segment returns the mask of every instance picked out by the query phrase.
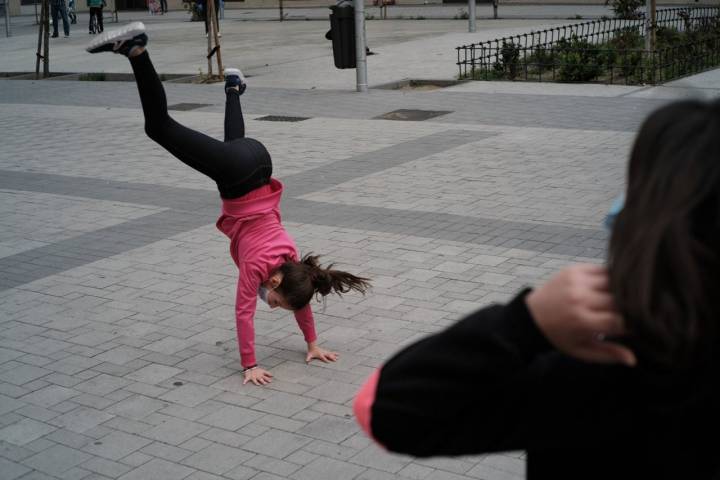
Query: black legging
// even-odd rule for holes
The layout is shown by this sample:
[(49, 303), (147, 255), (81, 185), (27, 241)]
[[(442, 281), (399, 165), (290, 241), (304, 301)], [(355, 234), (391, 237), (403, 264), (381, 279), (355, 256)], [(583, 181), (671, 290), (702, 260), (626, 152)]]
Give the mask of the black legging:
[(145, 119), (145, 130), (148, 136), (184, 163), (214, 180), (217, 184), (221, 197), (225, 199), (237, 198), (259, 187), (269, 183), (272, 172), (271, 157), (263, 144), (256, 140), (245, 137), (245, 130), (238, 92), (234, 89), (228, 89), (226, 98), (224, 143), (179, 124), (168, 115), (165, 92), (147, 52), (130, 59), (138, 87)]

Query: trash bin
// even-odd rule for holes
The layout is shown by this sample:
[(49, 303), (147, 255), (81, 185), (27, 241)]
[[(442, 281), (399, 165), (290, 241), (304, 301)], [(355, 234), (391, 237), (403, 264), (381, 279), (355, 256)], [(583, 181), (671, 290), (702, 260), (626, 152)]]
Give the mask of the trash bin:
[(331, 9), (330, 20), (331, 28), (329, 32), (329, 39), (332, 40), (333, 52), (335, 66), (340, 69), (356, 68), (356, 52), (355, 31), (354, 8), (351, 4), (346, 3), (341, 6), (336, 5), (329, 7)]

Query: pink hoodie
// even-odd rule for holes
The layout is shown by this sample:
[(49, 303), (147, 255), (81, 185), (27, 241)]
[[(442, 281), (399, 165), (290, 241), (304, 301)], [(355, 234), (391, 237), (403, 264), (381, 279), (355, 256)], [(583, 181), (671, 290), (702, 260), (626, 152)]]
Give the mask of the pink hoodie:
[[(222, 201), (222, 213), (216, 224), (217, 228), (231, 239), (230, 253), (239, 270), (239, 276), (236, 299), (236, 321), (239, 347), (242, 367), (256, 365), (254, 342), (254, 320), (259, 286), (268, 279), (274, 271), (287, 260), (298, 260), (298, 253), (295, 243), (282, 226), (279, 205), (284, 185), (278, 180), (273, 178), (268, 185), (258, 188), (239, 198)], [(317, 339), (311, 307), (308, 305), (293, 313), (307, 343)]]

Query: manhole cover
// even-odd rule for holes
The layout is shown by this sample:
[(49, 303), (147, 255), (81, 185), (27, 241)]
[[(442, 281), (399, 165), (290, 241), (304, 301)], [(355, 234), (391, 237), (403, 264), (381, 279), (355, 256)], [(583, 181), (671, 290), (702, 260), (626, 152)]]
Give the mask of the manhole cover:
[(168, 107), (168, 110), (187, 111), (196, 109), (210, 106), (212, 104), (196, 103), (178, 103)]
[(447, 114), (452, 113), (452, 111), (434, 111), (424, 110), (404, 109), (400, 109), (375, 117), (375, 119), (410, 121), (421, 121)]
[(258, 120), (265, 121), (286, 122), (297, 122), (309, 119), (311, 117), (301, 117), (287, 116), (270, 115), (262, 117), (255, 119)]

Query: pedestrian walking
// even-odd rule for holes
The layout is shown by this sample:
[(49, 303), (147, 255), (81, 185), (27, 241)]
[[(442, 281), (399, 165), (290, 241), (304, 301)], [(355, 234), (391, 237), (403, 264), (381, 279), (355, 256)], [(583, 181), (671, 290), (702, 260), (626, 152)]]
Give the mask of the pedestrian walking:
[(50, 0), (51, 13), (53, 26), (53, 32), (52, 37), (55, 38), (59, 37), (58, 17), (61, 17), (63, 25), (64, 37), (69, 37), (70, 33), (70, 25), (65, 0)]
[(106, 0), (87, 0), (87, 5), (89, 8), (89, 34), (95, 34), (103, 32), (103, 8)]

